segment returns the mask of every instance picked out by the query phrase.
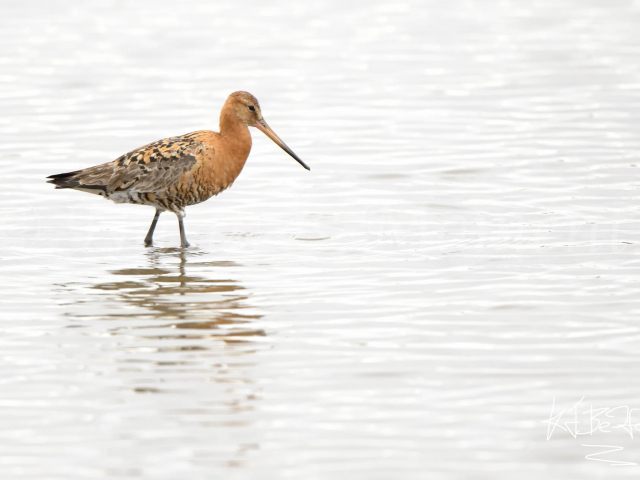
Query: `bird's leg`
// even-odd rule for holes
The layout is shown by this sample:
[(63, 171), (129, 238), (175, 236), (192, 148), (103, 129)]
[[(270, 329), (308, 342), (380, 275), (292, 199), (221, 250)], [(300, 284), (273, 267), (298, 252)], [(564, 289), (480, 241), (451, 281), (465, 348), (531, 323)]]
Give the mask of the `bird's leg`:
[(148, 246), (152, 245), (152, 242), (153, 234), (161, 212), (160, 210), (156, 209), (156, 212), (151, 225), (147, 234), (144, 241), (146, 246)]
[(179, 226), (181, 241), (181, 247), (186, 247), (190, 246), (190, 245), (186, 238), (185, 230), (183, 221), (184, 215), (184, 213), (177, 213), (178, 220), (179, 222)]

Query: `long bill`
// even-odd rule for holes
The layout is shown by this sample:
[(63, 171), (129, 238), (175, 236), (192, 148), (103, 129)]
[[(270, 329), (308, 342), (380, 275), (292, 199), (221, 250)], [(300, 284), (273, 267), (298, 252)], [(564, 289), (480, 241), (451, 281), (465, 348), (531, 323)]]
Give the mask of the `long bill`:
[(267, 136), (275, 143), (279, 146), (299, 163), (306, 169), (310, 171), (310, 168), (288, 147), (275, 133), (268, 125), (263, 119), (256, 121), (254, 126), (264, 133)]

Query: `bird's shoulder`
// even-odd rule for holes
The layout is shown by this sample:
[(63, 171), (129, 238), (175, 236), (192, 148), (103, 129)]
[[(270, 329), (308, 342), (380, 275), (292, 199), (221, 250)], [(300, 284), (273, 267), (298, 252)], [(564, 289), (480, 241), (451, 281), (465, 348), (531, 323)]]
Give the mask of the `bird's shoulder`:
[(199, 156), (207, 154), (210, 155), (215, 154), (215, 149), (210, 139), (215, 138), (216, 132), (204, 131), (197, 131), (183, 135), (165, 138), (145, 145), (135, 149), (117, 158), (114, 162), (119, 168), (125, 168), (136, 165), (143, 166), (148, 169), (163, 168), (168, 168), (180, 161), (189, 159), (195, 161)]
[(197, 162), (215, 155), (215, 147), (209, 139), (216, 132), (199, 131), (179, 136), (165, 138), (148, 144), (126, 153), (109, 164), (109, 172), (100, 171), (108, 178), (100, 181), (106, 184), (107, 190), (112, 192), (125, 190), (148, 191), (158, 191), (177, 183), (183, 174), (194, 168)]

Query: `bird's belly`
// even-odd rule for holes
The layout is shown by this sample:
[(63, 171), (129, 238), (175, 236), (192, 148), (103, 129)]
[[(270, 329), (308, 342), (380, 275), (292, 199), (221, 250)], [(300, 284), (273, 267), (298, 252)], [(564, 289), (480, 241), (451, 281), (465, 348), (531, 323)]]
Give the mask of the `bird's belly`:
[(146, 194), (141, 192), (129, 191), (117, 191), (119, 192), (114, 192), (108, 195), (107, 198), (118, 204), (122, 203), (137, 204), (151, 204)]
[[(163, 198), (154, 193), (130, 191), (118, 191), (107, 195), (107, 198), (115, 203), (118, 203), (144, 205), (152, 206), (162, 211), (166, 210), (177, 211), (182, 210), (183, 206), (179, 200), (168, 197)], [(173, 208), (173, 204), (177, 204), (177, 208)]]
[(149, 205), (163, 211), (167, 210), (175, 212), (182, 212), (185, 207), (203, 202), (216, 195), (226, 188), (220, 188), (220, 186), (210, 185), (193, 182), (181, 182), (163, 190), (155, 192), (140, 192), (131, 190), (117, 191), (110, 194), (106, 197), (116, 203), (123, 203), (145, 205)]

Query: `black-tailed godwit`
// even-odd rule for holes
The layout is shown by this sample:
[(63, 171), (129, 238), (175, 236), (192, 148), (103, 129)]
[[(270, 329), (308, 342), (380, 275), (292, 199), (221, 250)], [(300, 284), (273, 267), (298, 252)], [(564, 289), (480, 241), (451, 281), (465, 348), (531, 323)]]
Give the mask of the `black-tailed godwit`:
[(182, 248), (189, 246), (185, 233), (183, 220), (185, 207), (203, 202), (230, 187), (242, 170), (250, 152), (252, 141), (248, 126), (258, 128), (305, 168), (309, 168), (275, 133), (263, 119), (258, 101), (254, 96), (246, 92), (239, 91), (231, 94), (225, 102), (220, 114), (220, 133), (205, 130), (160, 140), (134, 150), (111, 162), (71, 172), (48, 176), (49, 182), (63, 189), (68, 188), (100, 195), (117, 203), (129, 203), (154, 206), (156, 210), (151, 226), (145, 238), (145, 245), (151, 245), (154, 231), (160, 214), (165, 211), (171, 211), (178, 217)]

